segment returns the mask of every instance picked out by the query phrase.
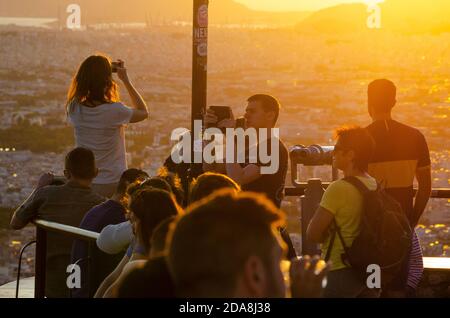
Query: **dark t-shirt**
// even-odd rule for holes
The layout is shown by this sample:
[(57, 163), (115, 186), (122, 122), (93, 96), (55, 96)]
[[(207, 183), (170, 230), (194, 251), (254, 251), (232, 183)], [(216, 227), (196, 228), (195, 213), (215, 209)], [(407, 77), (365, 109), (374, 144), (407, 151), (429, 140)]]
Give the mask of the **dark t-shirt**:
[[(78, 262), (81, 269), (81, 288), (73, 291), (72, 296), (78, 298), (85, 298), (89, 297), (89, 289), (95, 291), (104, 279), (108, 275), (113, 271), (123, 256), (123, 253), (112, 255), (107, 254), (95, 248), (91, 247), (91, 263), (90, 267), (91, 273), (89, 273), (87, 264), (88, 250), (88, 244), (80, 240), (76, 240), (73, 245), (72, 252), (72, 263)], [(96, 206), (86, 213), (79, 227), (83, 229), (100, 233), (106, 225), (114, 224), (118, 224), (126, 221), (125, 216), (126, 211), (122, 204), (113, 200), (109, 200), (97, 206)], [(91, 275), (91, 282), (88, 281)], [(89, 286), (91, 284), (94, 286)]]
[(422, 133), (416, 129), (393, 120), (379, 120), (366, 127), (374, 139), (376, 146), (374, 155), (369, 165), (369, 174), (373, 176), (386, 190), (391, 195), (399, 202), (410, 220), (411, 224), (415, 223), (413, 212), (413, 196), (414, 198), (413, 185), (414, 179), (417, 169), (429, 167), (431, 163), (427, 143)]
[[(78, 227), (85, 214), (94, 206), (99, 204), (106, 199), (93, 192), (90, 188), (82, 187), (70, 181), (67, 184), (58, 186), (47, 186), (37, 190), (34, 194), (20, 206), (16, 213), (16, 217), (25, 223), (36, 219), (40, 219), (63, 224), (71, 226)], [(69, 289), (67, 288), (66, 281), (68, 275), (66, 272), (67, 266), (71, 264), (70, 259), (73, 240), (64, 235), (52, 232), (47, 232), (46, 284), (46, 296), (52, 298), (63, 298), (69, 296)]]
[[(265, 194), (278, 208), (281, 206), (281, 201), (283, 200), (283, 196), (288, 165), (288, 150), (281, 140), (278, 140), (279, 144), (279, 154), (277, 159), (279, 163), (278, 170), (273, 174), (262, 174), (257, 180), (242, 186), (242, 190), (256, 192)], [(271, 157), (271, 139), (267, 139), (267, 152)], [(252, 163), (258, 165), (259, 167), (270, 166), (270, 162), (265, 164), (261, 163), (258, 155), (258, 163)], [(246, 163), (240, 165), (244, 167), (250, 164), (248, 157), (249, 157), (247, 152), (246, 159)]]

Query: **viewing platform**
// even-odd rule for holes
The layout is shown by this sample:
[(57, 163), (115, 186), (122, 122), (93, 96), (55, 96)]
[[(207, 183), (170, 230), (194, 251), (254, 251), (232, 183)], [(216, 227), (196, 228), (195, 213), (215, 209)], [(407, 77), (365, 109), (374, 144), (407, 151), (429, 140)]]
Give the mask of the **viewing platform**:
[[(95, 243), (99, 234), (94, 232), (84, 230), (79, 228), (51, 222), (41, 220), (37, 220), (33, 223), (36, 225), (36, 241), (30, 242), (23, 247), (31, 246), (36, 242), (35, 272), (35, 276), (21, 279), (20, 276), (20, 264), (19, 267), (19, 288), (17, 289), (16, 281), (0, 286), (0, 298), (44, 298), (45, 288), (46, 249), (47, 241), (47, 232), (56, 232), (69, 237), (83, 240), (88, 243), (90, 254), (94, 248), (97, 248)], [(420, 285), (417, 291), (417, 297), (434, 298), (450, 298), (450, 258), (444, 257), (424, 257), (424, 274)], [(301, 204), (302, 236), (305, 228), (303, 224), (308, 222), (315, 204), (318, 204), (317, 200), (320, 200), (321, 194), (315, 191), (322, 191), (330, 183), (321, 183), (319, 179), (314, 179), (307, 182), (297, 182), (295, 187), (289, 187), (285, 189), (285, 196), (301, 196)], [(431, 199), (446, 199), (450, 198), (450, 189), (433, 189)], [(311, 245), (303, 241), (301, 252), (307, 254), (307, 251), (311, 250)], [(92, 296), (95, 291), (90, 290)]]

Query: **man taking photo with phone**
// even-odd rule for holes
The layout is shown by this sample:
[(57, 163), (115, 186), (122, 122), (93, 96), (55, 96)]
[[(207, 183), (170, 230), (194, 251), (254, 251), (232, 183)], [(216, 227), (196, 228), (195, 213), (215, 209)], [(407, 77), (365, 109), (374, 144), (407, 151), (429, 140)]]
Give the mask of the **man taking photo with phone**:
[[(260, 147), (264, 142), (268, 153), (273, 158), (278, 161), (278, 168), (276, 172), (271, 174), (262, 174), (261, 169), (268, 164), (261, 162), (259, 155), (256, 163), (250, 162), (248, 152), (249, 149), (246, 147), (245, 163), (238, 163), (237, 160), (223, 164), (204, 164), (203, 171), (213, 171), (225, 174), (241, 185), (243, 191), (250, 191), (264, 194), (274, 203), (276, 207), (280, 208), (283, 197), (286, 177), (288, 166), (288, 151), (286, 147), (279, 138), (273, 136), (272, 131), (276, 124), (279, 116), (280, 104), (277, 99), (272, 96), (264, 94), (256, 94), (247, 99), (248, 104), (244, 115), (246, 128), (254, 128), (257, 132), (256, 136), (261, 136), (260, 130), (266, 130), (267, 140), (258, 140), (256, 146), (258, 155)], [(231, 118), (219, 120), (213, 109), (208, 109), (204, 118), (204, 125), (208, 127), (215, 126), (222, 129), (231, 128), (237, 128), (236, 120), (231, 112)], [(293, 258), (296, 254), (289, 236), (285, 228), (280, 230), (283, 238), (286, 242), (289, 250), (288, 257)], [(278, 144), (278, 154), (271, 153), (272, 138), (277, 138)]]

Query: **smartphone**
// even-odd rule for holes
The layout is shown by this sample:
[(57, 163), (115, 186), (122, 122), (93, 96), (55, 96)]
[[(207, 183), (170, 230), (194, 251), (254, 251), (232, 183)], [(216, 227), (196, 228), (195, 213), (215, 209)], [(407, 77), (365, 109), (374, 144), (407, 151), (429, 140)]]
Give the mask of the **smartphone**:
[(246, 127), (246, 119), (244, 117), (240, 117), (236, 119), (236, 128), (241, 128), (245, 129)]
[(113, 62), (111, 63), (112, 71), (113, 73), (117, 73), (117, 69), (120, 68), (122, 68), (124, 66), (124, 62), (122, 61), (116, 61), (118, 62)]
[(63, 176), (54, 176), (53, 179), (53, 183), (52, 181), (51, 185), (62, 185), (66, 183), (67, 181), (67, 179)]
[(222, 121), (222, 120), (231, 118), (232, 116), (232, 112), (231, 107), (227, 106), (210, 106), (209, 108), (211, 109), (218, 118), (218, 122)]

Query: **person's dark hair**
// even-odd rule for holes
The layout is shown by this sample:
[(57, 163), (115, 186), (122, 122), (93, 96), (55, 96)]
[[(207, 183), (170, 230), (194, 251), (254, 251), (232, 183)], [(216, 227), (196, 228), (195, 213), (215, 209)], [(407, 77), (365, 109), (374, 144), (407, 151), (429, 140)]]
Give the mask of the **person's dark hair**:
[(100, 101), (106, 103), (110, 103), (119, 101), (119, 97), (118, 86), (113, 79), (111, 61), (107, 56), (100, 54), (89, 56), (85, 61), (83, 61), (73, 79), (67, 95), (67, 99), (66, 108), (68, 113), (70, 111), (69, 106), (73, 102), (83, 103), (90, 100)]
[(362, 171), (367, 172), (369, 163), (374, 153), (375, 147), (375, 142), (373, 138), (370, 134), (367, 129), (356, 126), (345, 126), (336, 130), (335, 135), (335, 139), (339, 140), (341, 144), (344, 151), (354, 151), (355, 155), (354, 162), (354, 166), (358, 169)]
[(129, 206), (130, 212), (139, 220), (139, 224), (137, 234), (140, 243), (144, 245), (147, 255), (151, 249), (150, 242), (154, 229), (163, 221), (168, 218), (181, 214), (182, 210), (178, 205), (173, 195), (166, 191), (153, 188), (145, 188), (137, 191), (131, 198)]
[(171, 189), (171, 191), (175, 196), (177, 202), (180, 206), (184, 206), (184, 201), (185, 195), (182, 184), (181, 180), (177, 174), (169, 172), (167, 168), (163, 166), (158, 171), (157, 176), (165, 180), (170, 185)]
[(175, 298), (175, 289), (167, 264), (165, 257), (161, 256), (149, 259), (143, 268), (133, 270), (123, 280), (118, 289), (118, 298)]
[(265, 112), (274, 112), (275, 116), (273, 125), (274, 124), (275, 125), (278, 119), (281, 106), (278, 100), (274, 97), (270, 95), (264, 94), (257, 94), (248, 98), (247, 102), (260, 102)]
[(211, 194), (217, 190), (227, 188), (236, 190), (238, 193), (240, 190), (240, 186), (233, 180), (227, 176), (219, 173), (206, 172), (197, 178), (192, 181), (190, 188), (189, 199), (189, 203), (195, 202)]
[(121, 194), (125, 194), (127, 191), (128, 186), (129, 186), (139, 180), (141, 180), (149, 177), (148, 174), (144, 171), (139, 169), (131, 168), (122, 173), (122, 174), (118, 184), (117, 191), (117, 192)]
[(236, 281), (249, 257), (256, 256), (269, 268), (272, 252), (277, 243), (277, 228), (284, 225), (284, 214), (279, 210), (264, 195), (246, 192), (237, 193), (229, 188), (217, 192), (191, 205), (185, 214), (172, 223), (167, 239), (169, 268), (177, 290), (178, 297), (229, 297), (236, 286)]
[(153, 234), (151, 238), (151, 243), (152, 253), (154, 253), (154, 255), (159, 254), (163, 254), (165, 250), (166, 247), (167, 235), (169, 231), (170, 224), (174, 221), (176, 217), (172, 216), (163, 221), (154, 229)]
[(127, 192), (128, 196), (131, 196), (139, 190), (141, 190), (145, 188), (153, 188), (163, 190), (172, 193), (172, 189), (168, 182), (163, 179), (164, 178), (157, 177), (154, 177), (150, 178), (145, 179), (147, 180), (142, 181), (138, 181), (128, 187)]
[(391, 81), (386, 79), (378, 79), (370, 83), (368, 87), (368, 102), (370, 106), (375, 112), (380, 113), (389, 113), (396, 102), (396, 88), (395, 84)]
[(95, 178), (97, 171), (94, 154), (90, 149), (79, 147), (72, 150), (66, 155), (65, 160), (65, 169), (74, 177), (87, 180)]

